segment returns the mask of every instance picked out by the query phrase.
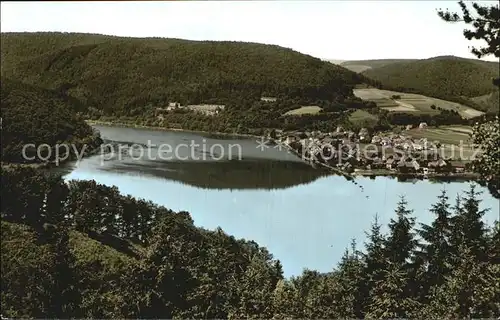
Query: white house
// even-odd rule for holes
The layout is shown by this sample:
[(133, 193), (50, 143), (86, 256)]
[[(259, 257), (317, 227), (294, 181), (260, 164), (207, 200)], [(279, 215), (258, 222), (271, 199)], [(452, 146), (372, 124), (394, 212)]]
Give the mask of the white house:
[(261, 97), (260, 101), (261, 99), (261, 101), (270, 102), (276, 102), (277, 100), (277, 98), (273, 97)]

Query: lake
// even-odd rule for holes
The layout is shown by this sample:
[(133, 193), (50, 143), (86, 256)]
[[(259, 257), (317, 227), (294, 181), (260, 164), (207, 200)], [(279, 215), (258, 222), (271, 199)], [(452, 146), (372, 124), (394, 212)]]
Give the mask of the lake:
[[(255, 139), (219, 137), (192, 133), (113, 127), (95, 126), (114, 152), (85, 158), (81, 162), (68, 164), (62, 167), (65, 179), (93, 179), (102, 184), (117, 186), (122, 193), (149, 200), (177, 211), (184, 210), (190, 212), (196, 225), (209, 229), (220, 227), (228, 234), (254, 241), (265, 247), (282, 262), (285, 276), (299, 275), (305, 267), (323, 272), (331, 271), (354, 238), (361, 247), (376, 213), (384, 227), (394, 215), (394, 209), (401, 196), (405, 196), (418, 222), (429, 223), (433, 218), (428, 210), (443, 189), (447, 191), (453, 204), (455, 196), (469, 189), (469, 183), (463, 182), (438, 183), (427, 180), (403, 181), (387, 177), (367, 178), (361, 177), (349, 182), (346, 178), (312, 168), (293, 155), (272, 146), (261, 148)], [(491, 225), (498, 218), (499, 202), (490, 195), (486, 189), (478, 186), (482, 193), (482, 206), (491, 209), (483, 219)]]

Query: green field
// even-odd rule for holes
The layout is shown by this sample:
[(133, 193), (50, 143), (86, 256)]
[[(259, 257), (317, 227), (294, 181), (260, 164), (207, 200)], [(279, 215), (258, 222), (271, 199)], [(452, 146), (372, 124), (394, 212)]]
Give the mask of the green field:
[(470, 138), (469, 133), (471, 130), (471, 128), (466, 126), (444, 126), (437, 128), (432, 128), (420, 129), (416, 128), (411, 130), (406, 131), (405, 134), (415, 138), (426, 138), (430, 141), (439, 141), (445, 144), (460, 145), (461, 140), (463, 144), (470, 144)]
[[(404, 93), (395, 91), (383, 90), (375, 88), (358, 88), (353, 90), (356, 96), (363, 100), (372, 101), (376, 103), (378, 107), (389, 111), (398, 112), (420, 113), (429, 114), (438, 114), (439, 112), (438, 108), (449, 110), (455, 110), (463, 117), (467, 119), (473, 118), (484, 114), (482, 112), (461, 104), (417, 94)], [(396, 94), (401, 98), (395, 100), (391, 97)], [(436, 110), (431, 108), (432, 104), (436, 106)]]
[(350, 115), (349, 119), (352, 123), (362, 125), (367, 127), (371, 127), (377, 123), (378, 119), (378, 117), (364, 110), (359, 109), (355, 111)]
[(318, 113), (323, 109), (318, 106), (302, 106), (302, 107), (288, 111), (283, 115), (295, 115), (312, 114), (316, 114)]
[(414, 138), (420, 139), (421, 138), (426, 138), (430, 141), (439, 141), (444, 145), (443, 150), (444, 156), (453, 158), (455, 161), (464, 162), (469, 162), (471, 157), (474, 153), (474, 149), (471, 145), (470, 135), (471, 127), (465, 126), (444, 126), (437, 128), (418, 129), (414, 129), (404, 132), (408, 135)]
[[(465, 163), (470, 162), (472, 156), (477, 156), (474, 149), (471, 145), (469, 134), (471, 127), (465, 126), (445, 126), (445, 127), (421, 129), (415, 129), (404, 131), (403, 135), (408, 136), (416, 140), (423, 138), (427, 139), (429, 143), (439, 141), (442, 145), (436, 150), (438, 154), (446, 159), (452, 159), (452, 163)], [(383, 152), (386, 157), (394, 154), (395, 150), (393, 147), (379, 147), (379, 151)], [(373, 145), (369, 144), (360, 144), (361, 151), (364, 148), (373, 148)]]
[(487, 110), (498, 113), (500, 104), (500, 94), (499, 90), (497, 90), (493, 92), (492, 93), (476, 97), (474, 97), (470, 100), (478, 104)]

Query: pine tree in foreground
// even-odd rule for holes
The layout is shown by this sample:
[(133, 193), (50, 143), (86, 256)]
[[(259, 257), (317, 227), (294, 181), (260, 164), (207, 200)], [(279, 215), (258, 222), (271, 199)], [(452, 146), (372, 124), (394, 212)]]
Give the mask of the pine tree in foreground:
[(459, 263), (441, 286), (435, 288), (435, 290), (425, 311), (426, 315), (439, 318), (497, 318), (500, 314), (500, 266), (483, 262), (478, 262), (472, 250), (464, 245), (461, 245), (459, 249)]
[(425, 299), (431, 287), (442, 284), (445, 280), (444, 277), (450, 273), (450, 262), (449, 264), (451, 249), (450, 242), (450, 238), (452, 231), (450, 206), (446, 192), (443, 190), (436, 203), (432, 205), (430, 211), (435, 217), (434, 221), (429, 225), (425, 224), (421, 224), (421, 229), (417, 230), (422, 240), (419, 244), (420, 250), (417, 255), (416, 261), (422, 271), (422, 275), (419, 278), (423, 286), (422, 298)]
[(386, 240), (381, 231), (381, 226), (378, 221), (378, 216), (376, 215), (373, 223), (372, 223), (370, 232), (366, 233), (367, 237), (367, 241), (365, 244), (365, 253), (363, 254), (364, 264), (364, 279), (362, 287), (363, 303), (363, 310), (366, 311), (371, 302), (370, 297), (370, 292), (376, 285), (380, 281), (384, 278), (383, 270), (385, 270), (386, 266), (385, 250), (384, 245)]
[(476, 259), (482, 261), (486, 260), (487, 244), (487, 229), (483, 220), (482, 221), (484, 214), (488, 211), (485, 209), (481, 210), (480, 207), (481, 200), (479, 199), (480, 193), (477, 192), (475, 186), (471, 184), (469, 191), (467, 191), (462, 199), (455, 207), (455, 213), (452, 219), (452, 229), (453, 231), (450, 236), (452, 246), (456, 249), (463, 245), (468, 248)]

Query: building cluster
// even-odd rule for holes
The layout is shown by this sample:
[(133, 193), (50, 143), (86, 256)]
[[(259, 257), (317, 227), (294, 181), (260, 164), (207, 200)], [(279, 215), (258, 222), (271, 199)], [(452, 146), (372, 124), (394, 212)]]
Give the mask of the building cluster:
[(225, 109), (224, 105), (205, 104), (193, 105), (189, 105), (183, 106), (177, 102), (170, 102), (166, 108), (156, 108), (156, 116), (161, 118), (164, 113), (173, 112), (177, 110), (189, 110), (211, 116), (217, 115), (220, 112)]
[(347, 172), (382, 170), (388, 172), (408, 173), (425, 175), (435, 173), (465, 173), (465, 166), (457, 162), (455, 163), (445, 159), (441, 156), (435, 146), (440, 147), (439, 143), (430, 143), (425, 139), (414, 139), (410, 137), (398, 134), (378, 135), (371, 137), (367, 129), (361, 129), (358, 133), (338, 127), (335, 132), (325, 133), (317, 131), (291, 132), (274, 131), (274, 133), (267, 138), (277, 140), (290, 148), (301, 157), (323, 163), (326, 166), (338, 168)]
[(371, 143), (378, 146), (391, 147), (396, 148), (400, 150), (411, 151), (418, 151), (431, 150), (439, 147), (442, 145), (438, 142), (429, 142), (426, 138), (416, 139), (409, 136), (398, 134), (392, 134), (386, 135), (374, 135), (371, 140)]

